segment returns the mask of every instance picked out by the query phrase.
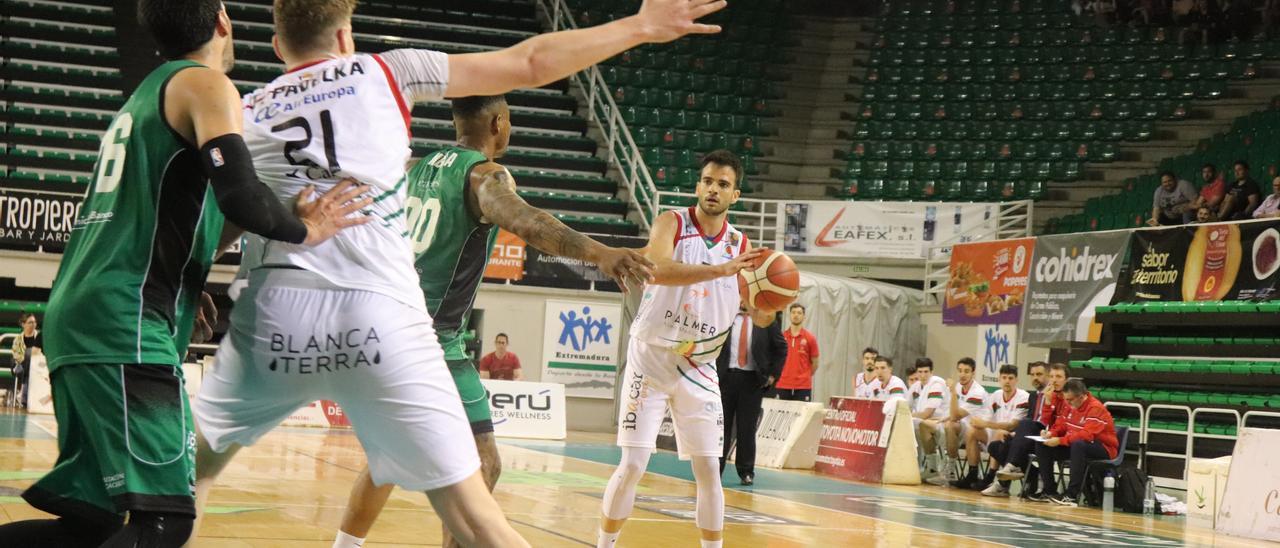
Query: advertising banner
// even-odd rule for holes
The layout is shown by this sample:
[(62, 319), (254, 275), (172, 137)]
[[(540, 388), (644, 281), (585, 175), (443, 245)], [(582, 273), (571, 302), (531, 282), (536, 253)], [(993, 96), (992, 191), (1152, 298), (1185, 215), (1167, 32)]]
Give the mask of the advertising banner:
[(819, 403), (795, 401), (767, 398), (762, 401), (761, 417), (756, 436), (756, 465), (772, 468), (792, 468), (807, 469), (814, 467), (818, 438), (821, 432), (822, 420), (825, 414), (825, 407)]
[(0, 190), (0, 243), (12, 243), (61, 249), (68, 242), (80, 208), (82, 197), (74, 195), (13, 190)]
[(1158, 230), (1139, 230), (1134, 232), (1129, 256), (1127, 286), (1118, 291), (1115, 302), (1168, 301), (1268, 300), (1276, 298), (1280, 277), (1280, 219), (1237, 223), (1222, 223), (1184, 226)]
[(980, 383), (988, 387), (998, 386), (999, 380), (998, 370), (1001, 365), (1008, 364), (1017, 364), (1016, 354), (1017, 344), (1017, 326), (1009, 324), (993, 324), (989, 325), (979, 325), (975, 357), (977, 364), (977, 375)]
[(1232, 535), (1276, 542), (1280, 542), (1280, 477), (1275, 472), (1280, 460), (1275, 448), (1280, 446), (1280, 430), (1261, 428), (1241, 428), (1234, 450), (1215, 525), (1215, 530)]
[(889, 440), (889, 428), (893, 423), (886, 420), (884, 409), (886, 402), (866, 399), (832, 397), (823, 420), (815, 466), (817, 472), (842, 478), (875, 483), (881, 482)]
[(618, 337), (622, 335), (616, 331), (621, 319), (621, 305), (569, 301), (547, 300), (544, 319), (543, 362), (542, 381), (564, 384), (566, 396), (612, 399), (617, 375)]
[(550, 383), (481, 379), (488, 392), (495, 435), (501, 437), (544, 439), (564, 439), (566, 435), (566, 417), (565, 388), (562, 384)]
[(517, 281), (523, 278), (526, 255), (526, 244), (522, 239), (514, 234), (503, 229), (499, 229), (492, 252), (484, 273), (483, 277), (488, 279)]
[(783, 251), (811, 255), (915, 259), (924, 258), (925, 249), (935, 242), (942, 242), (959, 234), (982, 227), (994, 228), (992, 217), (998, 204), (946, 204), (915, 202), (862, 202), (810, 201), (784, 203)]
[(1095, 307), (1111, 303), (1120, 269), (1124, 261), (1130, 238), (1128, 231), (1040, 236), (1036, 239), (1021, 329), (1021, 342), (1032, 344), (1067, 342), (1099, 342), (1102, 326), (1093, 320)]
[(1027, 288), (1035, 237), (955, 245), (952, 250), (943, 314), (944, 324), (1016, 324), (1020, 321)]
[(280, 424), (284, 426), (329, 427), (339, 427), (350, 428), (350, 423), (346, 415), (336, 402), (325, 400), (318, 400), (296, 410)]

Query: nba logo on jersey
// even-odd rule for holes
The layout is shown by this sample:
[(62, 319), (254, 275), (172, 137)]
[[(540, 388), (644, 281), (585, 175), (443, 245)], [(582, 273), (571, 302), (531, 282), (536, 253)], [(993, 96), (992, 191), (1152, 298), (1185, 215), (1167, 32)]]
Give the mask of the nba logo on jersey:
[(212, 163), (215, 167), (221, 167), (226, 164), (221, 153), (220, 148), (215, 147), (211, 149), (209, 153), (211, 157)]

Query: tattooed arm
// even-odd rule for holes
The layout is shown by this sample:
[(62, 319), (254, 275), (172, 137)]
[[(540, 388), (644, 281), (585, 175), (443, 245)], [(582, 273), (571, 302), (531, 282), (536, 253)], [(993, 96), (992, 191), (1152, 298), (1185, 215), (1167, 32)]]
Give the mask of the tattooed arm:
[(473, 216), (483, 222), (494, 224), (517, 235), (534, 247), (546, 253), (573, 258), (597, 265), (600, 270), (613, 279), (625, 290), (627, 280), (643, 283), (649, 281), (652, 276), (653, 265), (637, 250), (608, 247), (570, 228), (550, 214), (528, 204), (515, 191), (515, 180), (505, 168), (493, 161), (476, 166), (471, 172), (467, 196), (467, 206)]

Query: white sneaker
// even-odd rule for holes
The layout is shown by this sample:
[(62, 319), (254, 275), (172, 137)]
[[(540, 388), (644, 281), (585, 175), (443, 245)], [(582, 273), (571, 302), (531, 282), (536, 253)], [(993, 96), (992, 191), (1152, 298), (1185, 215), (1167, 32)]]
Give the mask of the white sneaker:
[(999, 481), (993, 481), (992, 484), (982, 491), (981, 494), (985, 496), (996, 497), (1009, 497), (1010, 495), (1008, 488), (1004, 487)]
[(953, 461), (949, 460), (944, 465), (943, 475), (948, 482), (957, 481), (960, 479), (959, 474)]
[(1007, 463), (996, 472), (997, 479), (1001, 481), (1021, 480), (1025, 475), (1021, 469), (1011, 463)]
[(932, 476), (925, 479), (925, 482), (934, 485), (945, 487), (949, 486), (950, 482), (947, 478), (945, 474), (940, 472)]

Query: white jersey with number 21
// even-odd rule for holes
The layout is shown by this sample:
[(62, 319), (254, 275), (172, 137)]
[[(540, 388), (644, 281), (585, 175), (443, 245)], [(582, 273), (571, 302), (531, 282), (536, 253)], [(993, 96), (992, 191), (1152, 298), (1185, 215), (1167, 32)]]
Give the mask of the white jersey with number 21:
[[(416, 308), (425, 309), (408, 234), (406, 203), (406, 163), (411, 156), (410, 109), (407, 93), (419, 99), (443, 97), (448, 75), (447, 57), (442, 53), (419, 50), (396, 50), (383, 56), (363, 54), (326, 60), (298, 67), (244, 97), (244, 133), (259, 178), (286, 202), (310, 184), (319, 195), (348, 177), (369, 185), (374, 203), (360, 213), (374, 218), (371, 222), (341, 231), (333, 238), (315, 247), (277, 242), (250, 241), (241, 269), (262, 265), (298, 267), (315, 273), (338, 286), (382, 293)], [(400, 60), (413, 60), (421, 70), (397, 79), (395, 70), (406, 65)]]

